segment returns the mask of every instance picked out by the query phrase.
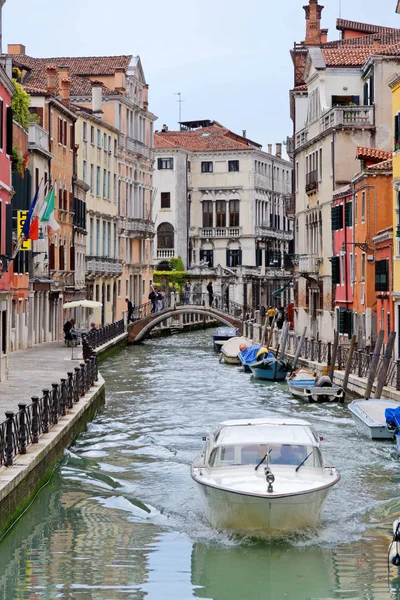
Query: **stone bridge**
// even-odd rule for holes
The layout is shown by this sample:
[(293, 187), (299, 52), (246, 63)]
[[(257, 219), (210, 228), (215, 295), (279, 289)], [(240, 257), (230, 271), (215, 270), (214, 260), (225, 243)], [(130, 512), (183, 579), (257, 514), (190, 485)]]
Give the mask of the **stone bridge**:
[(198, 305), (182, 305), (164, 309), (158, 312), (148, 314), (137, 320), (128, 326), (129, 341), (130, 345), (139, 342), (145, 338), (151, 330), (165, 320), (177, 315), (188, 314), (197, 314), (212, 318), (229, 327), (234, 327), (238, 329), (241, 335), (243, 328), (243, 319), (238, 316), (233, 316), (226, 311), (215, 308)]

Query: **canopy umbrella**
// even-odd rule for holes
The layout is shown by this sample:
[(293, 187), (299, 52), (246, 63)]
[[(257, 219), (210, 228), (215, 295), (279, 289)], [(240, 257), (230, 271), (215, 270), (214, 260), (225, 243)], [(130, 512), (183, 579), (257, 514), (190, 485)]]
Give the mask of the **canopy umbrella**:
[(80, 300), (68, 302), (63, 304), (63, 308), (75, 308), (79, 307), (86, 308), (98, 308), (103, 306), (101, 302), (84, 299), (85, 300)]

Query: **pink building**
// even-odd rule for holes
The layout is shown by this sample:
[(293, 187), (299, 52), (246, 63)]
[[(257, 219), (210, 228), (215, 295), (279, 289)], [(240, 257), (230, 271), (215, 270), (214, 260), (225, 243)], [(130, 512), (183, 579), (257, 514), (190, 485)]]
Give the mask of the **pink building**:
[(333, 197), (332, 210), (332, 224), (333, 242), (332, 273), (333, 301), (337, 317), (339, 333), (351, 336), (353, 332), (352, 321), (353, 298), (352, 287), (352, 265), (351, 267), (352, 253), (353, 228), (352, 219), (352, 192), (349, 185), (336, 191)]

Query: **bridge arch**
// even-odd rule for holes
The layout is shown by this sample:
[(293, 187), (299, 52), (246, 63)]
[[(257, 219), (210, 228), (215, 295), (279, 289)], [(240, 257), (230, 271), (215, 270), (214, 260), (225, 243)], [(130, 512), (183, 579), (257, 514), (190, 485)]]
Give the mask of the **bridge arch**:
[(210, 317), (229, 327), (237, 327), (241, 333), (243, 325), (241, 320), (222, 313), (215, 309), (198, 306), (182, 306), (171, 309), (166, 309), (157, 313), (153, 313), (142, 319), (133, 323), (129, 330), (129, 343), (136, 343), (144, 339), (151, 330), (165, 320), (175, 315), (186, 314), (198, 314), (204, 316)]

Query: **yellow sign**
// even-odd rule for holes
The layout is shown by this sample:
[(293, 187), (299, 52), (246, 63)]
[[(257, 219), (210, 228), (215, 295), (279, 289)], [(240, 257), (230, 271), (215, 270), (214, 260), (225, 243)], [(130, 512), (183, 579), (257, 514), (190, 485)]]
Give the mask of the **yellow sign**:
[[(17, 213), (17, 230), (18, 238), (20, 237), (22, 232), (23, 226), (25, 222), (28, 215), (28, 211), (26, 210), (18, 210)], [(20, 248), (21, 251), (24, 251), (31, 250), (31, 240), (25, 240), (22, 244)]]

